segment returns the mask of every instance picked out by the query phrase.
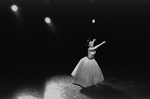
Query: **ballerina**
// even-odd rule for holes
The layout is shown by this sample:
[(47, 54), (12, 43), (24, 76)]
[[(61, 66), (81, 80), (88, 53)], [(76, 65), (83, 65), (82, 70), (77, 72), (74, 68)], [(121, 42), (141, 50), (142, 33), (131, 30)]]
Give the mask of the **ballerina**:
[(98, 64), (94, 58), (94, 57), (96, 53), (96, 51), (95, 50), (103, 44), (107, 42), (104, 41), (101, 43), (95, 46), (94, 45), (94, 41), (95, 43), (96, 39), (93, 39), (93, 41), (90, 41), (89, 44), (88, 52), (88, 56), (83, 57), (78, 63), (74, 69), (71, 74), (75, 79), (73, 80), (73, 84), (79, 85), (83, 87), (83, 88), (88, 87), (94, 85), (96, 85), (103, 81), (104, 81), (104, 77), (102, 73), (101, 69)]

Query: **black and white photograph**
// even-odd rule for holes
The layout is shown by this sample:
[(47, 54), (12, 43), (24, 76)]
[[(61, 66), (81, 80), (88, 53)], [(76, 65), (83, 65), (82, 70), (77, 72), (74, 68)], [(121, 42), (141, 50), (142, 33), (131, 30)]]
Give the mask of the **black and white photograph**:
[(150, 99), (150, 54), (150, 0), (0, 0), (0, 99)]

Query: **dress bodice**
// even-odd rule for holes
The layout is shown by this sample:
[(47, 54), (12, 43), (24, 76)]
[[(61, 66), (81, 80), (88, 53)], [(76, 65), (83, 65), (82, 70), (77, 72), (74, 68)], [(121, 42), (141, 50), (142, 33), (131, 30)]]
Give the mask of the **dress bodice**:
[(94, 50), (88, 50), (88, 57), (89, 59), (93, 59), (96, 53), (96, 51)]

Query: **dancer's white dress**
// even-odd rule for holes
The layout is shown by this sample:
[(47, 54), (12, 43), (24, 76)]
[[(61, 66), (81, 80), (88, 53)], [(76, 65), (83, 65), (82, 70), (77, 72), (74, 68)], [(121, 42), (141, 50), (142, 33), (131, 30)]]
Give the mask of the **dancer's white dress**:
[(96, 85), (101, 82), (104, 81), (104, 77), (100, 68), (98, 64), (94, 58), (94, 56), (96, 52), (95, 50), (88, 50), (88, 55), (87, 57), (83, 57), (79, 62), (71, 74), (74, 78), (75, 76), (74, 83), (77, 84), (78, 84), (84, 87), (93, 86), (91, 85)]

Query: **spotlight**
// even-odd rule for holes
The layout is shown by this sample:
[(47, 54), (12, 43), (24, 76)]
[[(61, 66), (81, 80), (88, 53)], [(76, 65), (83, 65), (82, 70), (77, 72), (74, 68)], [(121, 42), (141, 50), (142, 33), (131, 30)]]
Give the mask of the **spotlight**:
[(45, 20), (46, 23), (51, 23), (51, 21), (49, 17), (46, 17)]
[(12, 5), (11, 9), (16, 12), (18, 9), (19, 8), (15, 5)]
[(95, 23), (95, 19), (94, 20), (93, 18), (92, 23)]

